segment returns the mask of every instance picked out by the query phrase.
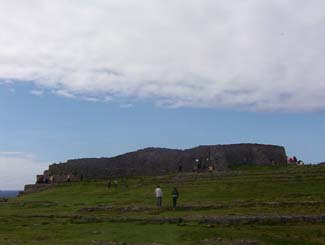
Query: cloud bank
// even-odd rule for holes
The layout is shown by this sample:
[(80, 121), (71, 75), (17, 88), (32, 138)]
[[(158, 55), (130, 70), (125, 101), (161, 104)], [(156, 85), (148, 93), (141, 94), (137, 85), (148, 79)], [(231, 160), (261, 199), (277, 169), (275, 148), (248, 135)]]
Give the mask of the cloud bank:
[(35, 178), (36, 174), (41, 174), (45, 168), (46, 170), (46, 165), (37, 160), (34, 156), (20, 152), (0, 152), (0, 173), (1, 177), (0, 180), (0, 186), (2, 190), (22, 190), (25, 184), (29, 183), (31, 184), (35, 183)]
[(49, 89), (59, 96), (74, 98), (79, 95), (100, 100), (123, 98), (133, 100), (145, 100), (162, 106), (179, 107), (208, 107), (223, 108), (227, 107), (260, 110), (279, 110), (308, 111), (325, 109), (325, 61), (325, 2), (321, 0), (246, 0), (200, 0), (156, 0), (95, 0), (91, 1), (77, 0), (37, 0), (23, 1), (0, 1), (0, 80), (18, 82), (33, 82), (38, 88)]

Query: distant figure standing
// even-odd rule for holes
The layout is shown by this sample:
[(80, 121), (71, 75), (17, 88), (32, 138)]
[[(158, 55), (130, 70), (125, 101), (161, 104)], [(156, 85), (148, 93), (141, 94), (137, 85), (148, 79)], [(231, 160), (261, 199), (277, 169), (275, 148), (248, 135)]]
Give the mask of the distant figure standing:
[(111, 178), (110, 180), (109, 178), (107, 187), (110, 188), (111, 188)]
[(113, 183), (114, 183), (114, 187), (117, 188), (118, 182), (116, 178)]
[(67, 175), (67, 182), (70, 182), (71, 180), (71, 179), (70, 175)]
[(175, 186), (174, 188), (171, 194), (172, 194), (173, 206), (174, 210), (176, 208), (177, 200), (179, 196), (178, 190), (177, 190)]
[(212, 173), (214, 169), (215, 168), (211, 165), (208, 166), (208, 170), (212, 175)]
[(158, 184), (155, 190), (155, 194), (157, 201), (157, 206), (160, 207), (162, 206), (162, 200), (163, 194), (161, 189), (159, 185)]
[(54, 182), (54, 178), (52, 174), (50, 177), (50, 183), (53, 184)]

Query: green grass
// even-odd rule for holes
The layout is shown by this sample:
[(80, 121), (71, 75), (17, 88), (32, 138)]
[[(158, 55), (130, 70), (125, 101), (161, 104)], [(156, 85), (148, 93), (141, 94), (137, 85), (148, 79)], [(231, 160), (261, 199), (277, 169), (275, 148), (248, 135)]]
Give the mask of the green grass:
[[(200, 223), (203, 217), (237, 216), (312, 215), (325, 214), (325, 167), (315, 166), (235, 166), (230, 172), (207, 174), (184, 174), (159, 177), (139, 177), (120, 179), (117, 188), (107, 188), (106, 182), (98, 180), (61, 184), (41, 192), (11, 199), (8, 203), (0, 203), (0, 244), (99, 244), (111, 241), (127, 242), (133, 244), (138, 244), (158, 242), (165, 244), (196, 244), (201, 241), (213, 243), (218, 237), (219, 244), (231, 244), (241, 240), (252, 240), (257, 241), (261, 244), (325, 244), (325, 224), (320, 222), (312, 223), (295, 222), (291, 223), (281, 223), (262, 222), (264, 223), (209, 225)], [(155, 200), (153, 192), (156, 184), (161, 186), (164, 192), (163, 209), (155, 209)], [(180, 195), (179, 201), (180, 209), (171, 210), (171, 191), (174, 186), (178, 188)], [(98, 206), (111, 206), (113, 210), (108, 210), (89, 212), (80, 210), (86, 207), (96, 207)], [(181, 223), (169, 223), (163, 219), (174, 217), (189, 220)], [(134, 207), (143, 208), (142, 211), (120, 209), (120, 207)], [(193, 206), (192, 211), (181, 206)], [(160, 223), (154, 223), (152, 219), (161, 219)], [(270, 202), (279, 202), (279, 205), (271, 205)]]

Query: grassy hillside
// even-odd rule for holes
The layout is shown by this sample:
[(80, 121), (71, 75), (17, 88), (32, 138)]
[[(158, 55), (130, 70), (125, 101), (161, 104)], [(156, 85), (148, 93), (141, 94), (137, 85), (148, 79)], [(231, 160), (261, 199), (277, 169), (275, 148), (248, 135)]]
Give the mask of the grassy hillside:
[[(278, 166), (266, 167), (242, 166), (224, 173), (178, 174), (159, 177), (142, 177), (118, 179), (118, 186), (109, 188), (106, 181), (88, 181), (60, 184), (42, 192), (11, 199), (6, 203), (0, 203), (0, 244), (142, 244), (284, 244), (325, 244), (325, 167), (315, 166)], [(164, 193), (163, 208), (155, 208), (154, 189), (156, 184), (160, 185)], [(178, 188), (180, 194), (179, 206), (175, 211), (171, 207), (171, 191), (174, 186)]]

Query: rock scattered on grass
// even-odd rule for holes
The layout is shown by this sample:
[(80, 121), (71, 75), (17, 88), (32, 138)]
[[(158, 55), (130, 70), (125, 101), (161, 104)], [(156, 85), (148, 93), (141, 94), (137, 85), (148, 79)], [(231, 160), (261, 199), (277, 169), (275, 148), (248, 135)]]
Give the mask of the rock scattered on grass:
[(90, 242), (87, 244), (92, 245), (127, 245), (129, 244), (125, 242), (111, 241), (96, 241), (94, 240)]
[(6, 198), (0, 198), (0, 203), (3, 202), (8, 202), (8, 199)]
[(198, 243), (201, 245), (217, 244), (222, 245), (230, 244), (233, 245), (258, 245), (258, 243), (257, 241), (243, 240), (236, 240), (232, 241), (230, 240), (217, 237), (215, 238), (209, 239), (205, 239)]

